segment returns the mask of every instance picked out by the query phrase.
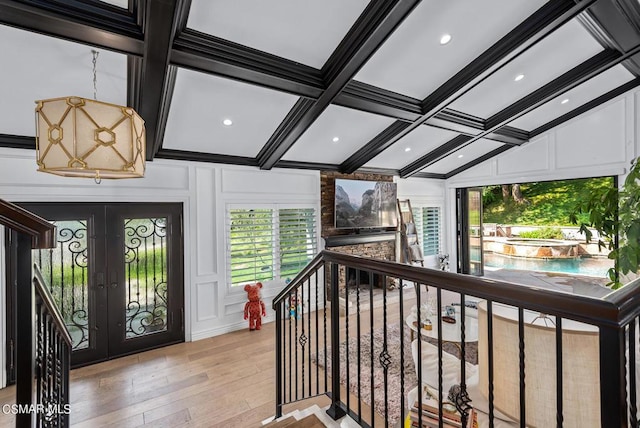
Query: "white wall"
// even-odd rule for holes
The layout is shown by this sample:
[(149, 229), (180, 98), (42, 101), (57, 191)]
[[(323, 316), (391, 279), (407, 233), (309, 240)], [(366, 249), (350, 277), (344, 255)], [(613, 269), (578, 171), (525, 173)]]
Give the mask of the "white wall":
[[(455, 249), (456, 235), (455, 223), (456, 209), (455, 189), (465, 187), (591, 177), (619, 175), (621, 183), (629, 169), (631, 161), (640, 154), (639, 137), (640, 90), (633, 90), (616, 98), (537, 137), (520, 147), (511, 149), (500, 155), (451, 178), (446, 181), (446, 204), (447, 208), (446, 237), (450, 247)], [(451, 255), (451, 266), (456, 266), (455, 251)]]
[[(195, 340), (249, 326), (243, 319), (243, 308), (247, 294), (241, 289), (231, 289), (227, 283), (225, 228), (225, 209), (229, 204), (304, 203), (316, 208), (318, 215), (318, 238), (319, 242), (320, 183), (318, 171), (281, 170), (263, 171), (254, 168), (178, 161), (158, 160), (148, 163), (145, 177), (140, 179), (104, 181), (98, 185), (90, 179), (67, 178), (36, 172), (35, 151), (0, 149), (0, 198), (14, 202), (44, 201), (65, 202), (174, 202), (183, 203), (184, 226), (184, 248), (185, 322), (186, 340)], [(282, 287), (282, 283), (264, 283), (263, 298), (268, 309), (266, 322), (274, 318), (270, 307), (272, 299)], [(3, 244), (0, 244), (0, 331), (4, 332), (4, 270)], [(0, 371), (4, 369), (4, 355), (0, 355)]]
[[(396, 179), (397, 185), (398, 199), (409, 199), (411, 203), (412, 207), (423, 206), (440, 207), (442, 215), (442, 231), (441, 252), (445, 254), (450, 253), (450, 248), (454, 248), (449, 246), (448, 240), (445, 239), (446, 223), (448, 217), (445, 212), (445, 180), (413, 178), (407, 179)], [(426, 256), (424, 263), (425, 267), (439, 268), (439, 264), (437, 256)]]

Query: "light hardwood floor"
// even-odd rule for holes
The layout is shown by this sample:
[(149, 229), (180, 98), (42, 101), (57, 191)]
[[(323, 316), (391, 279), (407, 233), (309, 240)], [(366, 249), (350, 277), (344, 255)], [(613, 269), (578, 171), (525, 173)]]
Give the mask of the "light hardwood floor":
[[(120, 428), (144, 426), (163, 427), (259, 427), (262, 421), (275, 415), (275, 323), (268, 323), (261, 330), (251, 332), (246, 329), (207, 339), (170, 346), (73, 370), (71, 374), (71, 422), (73, 427), (116, 427)], [(284, 407), (284, 413), (316, 404), (322, 407), (331, 403), (327, 397), (321, 397)], [(14, 403), (15, 386), (0, 390), (0, 406)], [(13, 416), (0, 413), (0, 428), (13, 427), (15, 420)], [(389, 305), (389, 314), (397, 314), (397, 303)], [(374, 311), (376, 322), (381, 322), (379, 305)], [(384, 419), (378, 419), (375, 425), (384, 427)], [(364, 405), (363, 412), (367, 415), (368, 409)]]

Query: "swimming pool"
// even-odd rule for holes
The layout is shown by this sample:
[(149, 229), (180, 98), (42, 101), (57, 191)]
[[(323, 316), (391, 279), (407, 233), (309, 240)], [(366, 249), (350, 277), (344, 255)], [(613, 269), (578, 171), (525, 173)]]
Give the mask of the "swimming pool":
[(511, 257), (493, 253), (484, 253), (484, 265), (488, 267), (510, 269), (564, 273), (602, 277), (606, 277), (607, 270), (613, 266), (613, 260), (598, 258), (582, 258), (560, 259), (535, 259)]

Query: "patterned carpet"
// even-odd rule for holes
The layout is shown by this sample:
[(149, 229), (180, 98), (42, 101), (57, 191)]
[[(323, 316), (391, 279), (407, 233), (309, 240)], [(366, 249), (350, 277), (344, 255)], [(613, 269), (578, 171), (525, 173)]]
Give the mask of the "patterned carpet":
[[(410, 329), (404, 326), (404, 360), (401, 362), (400, 329), (400, 324), (389, 324), (387, 328), (387, 349), (389, 365), (387, 371), (385, 384), (385, 372), (381, 363), (380, 355), (383, 351), (384, 331), (382, 327), (375, 329), (373, 333), (374, 354), (373, 365), (373, 377), (371, 363), (371, 333), (360, 335), (360, 376), (358, 382), (358, 338), (349, 338), (349, 364), (347, 375), (347, 342), (342, 342), (340, 346), (341, 372), (340, 381), (342, 385), (348, 385), (350, 391), (357, 397), (359, 384), (362, 402), (371, 404), (371, 384), (373, 383), (374, 409), (378, 414), (387, 418), (390, 426), (397, 426), (401, 418), (401, 409), (408, 392), (418, 384), (411, 352)], [(466, 346), (466, 360), (473, 363), (477, 362), (477, 344), (471, 343)], [(443, 344), (443, 350), (458, 356), (458, 351), (454, 344)], [(312, 355), (313, 361), (323, 367), (324, 363), (324, 353), (320, 352), (317, 359)], [(357, 412), (357, 403), (350, 402), (351, 409)], [(327, 370), (331, 370), (331, 362), (329, 358)], [(387, 401), (385, 405), (385, 385)], [(404, 408), (409, 407), (404, 402)], [(342, 401), (347, 401), (345, 396)], [(329, 356), (331, 351), (328, 349)]]

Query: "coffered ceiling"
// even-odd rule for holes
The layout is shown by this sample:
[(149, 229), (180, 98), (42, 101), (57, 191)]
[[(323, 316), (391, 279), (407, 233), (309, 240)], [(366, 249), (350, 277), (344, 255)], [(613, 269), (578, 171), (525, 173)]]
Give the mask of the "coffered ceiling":
[(436, 0), (106, 0), (0, 0), (0, 146), (34, 149), (34, 100), (72, 95), (90, 98), (94, 95), (91, 49), (98, 50), (96, 92), (98, 100), (133, 106), (147, 122), (147, 159), (161, 158), (245, 165), (266, 169), (277, 167), (343, 171), (368, 171), (418, 177), (449, 178), (640, 85), (640, 3), (634, 0), (454, 0), (445, 2)]

